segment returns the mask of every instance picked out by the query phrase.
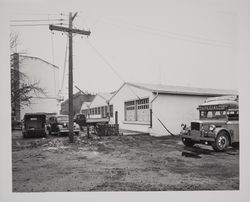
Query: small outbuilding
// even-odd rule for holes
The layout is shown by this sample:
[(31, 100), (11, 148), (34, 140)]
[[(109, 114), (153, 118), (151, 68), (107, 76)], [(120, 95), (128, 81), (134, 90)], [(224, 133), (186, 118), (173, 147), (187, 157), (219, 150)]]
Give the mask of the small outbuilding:
[(197, 108), (199, 104), (203, 103), (206, 98), (215, 96), (230, 95), (237, 94), (237, 91), (231, 90), (212, 89), (175, 86), (137, 83), (125, 83), (109, 98), (109, 103), (116, 115), (110, 118), (110, 124), (118, 123), (120, 129), (149, 133), (155, 136), (168, 135), (170, 132), (174, 134), (179, 134), (182, 123), (189, 123), (193, 120), (198, 118), (198, 113)]
[(113, 105), (110, 105), (109, 103), (111, 96), (112, 98), (113, 93), (98, 93), (91, 102), (87, 102), (83, 103), (81, 109), (81, 113), (85, 115), (86, 117), (91, 118), (100, 118), (113, 117)]

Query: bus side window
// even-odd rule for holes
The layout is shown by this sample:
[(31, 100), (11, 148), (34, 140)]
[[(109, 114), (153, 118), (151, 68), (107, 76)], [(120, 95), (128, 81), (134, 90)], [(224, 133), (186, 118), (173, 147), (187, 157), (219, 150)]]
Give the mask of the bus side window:
[(228, 113), (228, 119), (229, 121), (232, 120), (236, 120), (234, 121), (239, 120), (239, 116), (238, 111), (231, 111), (229, 112)]

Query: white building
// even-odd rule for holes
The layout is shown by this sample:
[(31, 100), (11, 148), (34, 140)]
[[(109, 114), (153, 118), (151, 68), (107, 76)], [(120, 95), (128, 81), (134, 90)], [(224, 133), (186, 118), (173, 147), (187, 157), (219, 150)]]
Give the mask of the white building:
[(86, 117), (89, 116), (89, 111), (91, 102), (83, 102), (82, 107), (81, 105), (80, 113), (85, 115)]
[(83, 115), (84, 113), (86, 117), (93, 118), (104, 118), (108, 116), (109, 113), (111, 118), (112, 116), (113, 118), (113, 105), (109, 105), (109, 101), (113, 94), (111, 93), (98, 93), (92, 101), (91, 103), (83, 103), (82, 107), (81, 108), (81, 112)]
[(22, 106), (20, 110), (20, 118), (22, 119), (25, 113), (43, 112), (50, 113), (58, 113), (59, 109), (59, 104), (57, 100), (59, 72), (59, 67), (56, 66), (40, 58), (36, 57), (27, 56), (19, 55), (19, 71), (26, 75), (28, 79), (31, 83), (39, 82), (38, 86), (44, 89), (46, 93), (46, 95), (41, 94), (37, 95), (31, 92), (32, 99), (31, 100), (31, 104), (27, 106)]
[[(236, 94), (238, 92), (231, 90), (207, 89), (199, 88), (172, 86), (148, 84), (128, 83), (124, 83), (120, 88), (110, 99), (110, 103), (113, 107), (114, 112), (117, 112), (118, 116), (117, 118), (120, 130), (121, 129), (144, 132), (157, 136), (169, 134), (164, 127), (166, 127), (172, 134), (179, 134), (181, 127), (180, 127), (182, 123), (189, 123), (194, 119), (198, 119), (198, 113), (197, 108), (199, 104), (203, 103), (207, 97)], [(110, 123), (115, 123), (115, 117), (111, 117)], [(151, 116), (150, 109), (152, 109), (152, 114)]]

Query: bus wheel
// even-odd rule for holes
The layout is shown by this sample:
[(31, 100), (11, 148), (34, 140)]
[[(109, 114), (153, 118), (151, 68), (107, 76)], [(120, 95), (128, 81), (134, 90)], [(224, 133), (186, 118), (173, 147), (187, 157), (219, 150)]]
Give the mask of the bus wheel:
[(186, 138), (182, 138), (182, 141), (184, 145), (190, 147), (194, 147), (192, 146), (196, 143), (191, 140)]
[(216, 151), (225, 151), (227, 148), (229, 144), (229, 140), (228, 135), (225, 131), (221, 131), (223, 132), (220, 132), (216, 138), (215, 142), (213, 143), (212, 144), (213, 149)]

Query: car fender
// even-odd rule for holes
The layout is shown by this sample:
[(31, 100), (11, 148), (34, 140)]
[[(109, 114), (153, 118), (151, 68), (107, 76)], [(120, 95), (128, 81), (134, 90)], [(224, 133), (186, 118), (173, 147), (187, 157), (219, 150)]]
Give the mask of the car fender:
[(62, 125), (57, 125), (58, 131), (59, 133), (63, 127)]
[(224, 131), (228, 134), (230, 141), (229, 139), (231, 145), (232, 135), (228, 130), (229, 129), (223, 128), (216, 128), (214, 131), (215, 135), (215, 139), (219, 134), (220, 132)]
[(50, 130), (50, 126), (47, 124), (45, 124), (45, 134), (48, 135)]
[(79, 124), (75, 123), (74, 122), (74, 127), (75, 129), (79, 129), (80, 128)]

